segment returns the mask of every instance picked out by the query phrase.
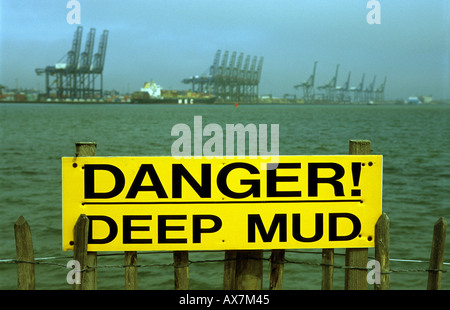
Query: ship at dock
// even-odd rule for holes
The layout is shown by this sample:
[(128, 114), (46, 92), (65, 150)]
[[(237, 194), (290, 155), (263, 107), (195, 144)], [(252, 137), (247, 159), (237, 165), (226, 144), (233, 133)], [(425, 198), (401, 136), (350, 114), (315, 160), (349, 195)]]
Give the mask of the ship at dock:
[(138, 91), (132, 93), (131, 100), (132, 103), (147, 103), (156, 104), (160, 103), (169, 104), (193, 104), (204, 103), (209, 104), (215, 102), (216, 98), (215, 96), (207, 93), (201, 92), (186, 91), (170, 90), (164, 90), (161, 86), (157, 84), (153, 81), (149, 82), (145, 82), (143, 87)]

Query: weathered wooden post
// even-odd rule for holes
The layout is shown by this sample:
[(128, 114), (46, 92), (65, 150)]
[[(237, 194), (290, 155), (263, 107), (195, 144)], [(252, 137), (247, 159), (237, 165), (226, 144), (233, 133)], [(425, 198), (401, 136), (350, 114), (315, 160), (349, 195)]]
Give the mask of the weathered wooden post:
[(34, 252), (33, 247), (30, 227), (26, 220), (21, 215), (16, 222), (14, 226), (16, 247), (17, 265), (17, 270), (18, 290), (35, 290), (35, 275)]
[(81, 214), (78, 219), (74, 227), (74, 245), (73, 249), (74, 255), (74, 260), (79, 262), (80, 271), (80, 283), (73, 283), (73, 290), (83, 290), (94, 289), (94, 285), (92, 283), (91, 278), (87, 277), (88, 271), (88, 256), (87, 252), (88, 240), (89, 220), (85, 214)]
[(189, 290), (189, 256), (188, 251), (173, 251), (174, 267), (174, 278), (175, 290)]
[(434, 224), (433, 236), (429, 267), (428, 273), (428, 277), (427, 290), (440, 290), (441, 288), (442, 273), (444, 254), (446, 235), (447, 221), (442, 217)]
[[(355, 268), (347, 268), (345, 271), (345, 290), (367, 290), (367, 270), (364, 268), (367, 268), (368, 256), (368, 248), (347, 248), (346, 251), (346, 259), (345, 257), (346, 266), (357, 267)], [(350, 140), (349, 147), (349, 155), (367, 155), (371, 154), (371, 142), (368, 140)]]
[(137, 267), (137, 252), (135, 251), (125, 251), (125, 289), (128, 290), (137, 290), (138, 288)]
[(76, 145), (76, 152), (75, 156), (78, 157), (84, 157), (95, 156), (96, 154), (97, 144), (94, 142), (77, 142)]
[(272, 290), (281, 290), (283, 285), (284, 269), (285, 250), (272, 250), (271, 256), (270, 259), (270, 274), (269, 289)]
[(322, 252), (322, 290), (332, 290), (333, 288), (334, 263), (334, 249), (323, 249)]
[(380, 284), (374, 283), (374, 290), (390, 290), (390, 274), (389, 251), (389, 246), (390, 238), (389, 225), (390, 221), (388, 216), (384, 212), (378, 220), (375, 227), (375, 260), (380, 263)]
[[(263, 250), (227, 250), (225, 253), (225, 257), (223, 287), (224, 290), (262, 290)], [(280, 280), (276, 280), (277, 283)]]
[(237, 250), (236, 267), (236, 290), (261, 290), (262, 288), (263, 259), (263, 250)]
[[(97, 268), (93, 268), (92, 270), (88, 270), (83, 272), (81, 276), (82, 280), (82, 284), (80, 289), (84, 289), (95, 290), (97, 289)], [(95, 156), (96, 154), (97, 144), (94, 142), (77, 142), (76, 145), (76, 152), (75, 156), (80, 157)], [(85, 265), (91, 267), (97, 267), (97, 252), (86, 252), (86, 257)], [(89, 225), (86, 228), (86, 239), (89, 227)], [(87, 238), (86, 240), (86, 251), (87, 251)], [(81, 268), (83, 269), (83, 263)]]
[(226, 250), (225, 253), (224, 271), (223, 282), (223, 290), (234, 290), (235, 288), (236, 263), (237, 251), (235, 250)]

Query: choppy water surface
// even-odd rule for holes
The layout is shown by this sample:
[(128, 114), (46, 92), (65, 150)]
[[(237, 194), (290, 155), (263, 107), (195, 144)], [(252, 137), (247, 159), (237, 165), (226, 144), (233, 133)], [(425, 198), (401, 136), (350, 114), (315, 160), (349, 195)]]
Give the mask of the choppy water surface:
[[(391, 258), (428, 260), (434, 223), (442, 216), (450, 220), (450, 106), (272, 106), (250, 106), (166, 105), (130, 105), (0, 104), (0, 239), (0, 259), (15, 258), (14, 223), (21, 214), (27, 219), (31, 227), (36, 257), (71, 256), (72, 252), (61, 252), (61, 157), (75, 155), (75, 141), (94, 141), (98, 143), (97, 156), (152, 156), (171, 155), (171, 145), (176, 138), (171, 136), (171, 128), (179, 122), (193, 127), (194, 116), (202, 115), (203, 124), (216, 123), (224, 127), (227, 123), (280, 124), (280, 155), (304, 155), (347, 154), (349, 139), (368, 139), (372, 141), (373, 153), (384, 155), (383, 210), (391, 219)], [(320, 289), (321, 267), (308, 265), (285, 264), (284, 289)], [(190, 266), (191, 289), (220, 289), (222, 285), (223, 262), (213, 263), (195, 263)], [(139, 269), (139, 288), (144, 289), (173, 289), (173, 267), (156, 266)], [(36, 265), (37, 289), (71, 289), (66, 282), (67, 269), (61, 266)], [(427, 272), (396, 272), (391, 275), (391, 288), (396, 289), (426, 289)], [(99, 272), (99, 289), (124, 288), (124, 272), (122, 268), (101, 268)], [(0, 264), (0, 289), (14, 289), (16, 285), (16, 264)], [(171, 254), (140, 254), (137, 261), (141, 264), (166, 264), (172, 262)], [(320, 263), (321, 255), (286, 253), (288, 260)], [(425, 270), (429, 264), (391, 262), (391, 269)], [(223, 252), (191, 253), (190, 260), (223, 259)], [(99, 257), (99, 265), (123, 265), (123, 256)], [(344, 270), (335, 268), (335, 288), (343, 289)], [(450, 273), (443, 274), (442, 289), (450, 289)], [(445, 261), (450, 262), (450, 238), (447, 238)], [(265, 261), (264, 288), (268, 288), (268, 263)], [(337, 255), (335, 264), (344, 265), (344, 259)], [(63, 258), (55, 262), (65, 265), (69, 259)], [(345, 253), (342, 249), (335, 253)]]

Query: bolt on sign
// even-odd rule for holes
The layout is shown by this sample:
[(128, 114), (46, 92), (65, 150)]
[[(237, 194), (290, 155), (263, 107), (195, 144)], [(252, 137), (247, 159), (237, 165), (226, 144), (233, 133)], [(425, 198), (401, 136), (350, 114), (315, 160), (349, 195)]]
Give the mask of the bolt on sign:
[(172, 157), (84, 157), (62, 158), (63, 224), (63, 250), (73, 249), (73, 228), (79, 216), (85, 213), (89, 219), (88, 251), (214, 250), (249, 249), (330, 248), (374, 247), (375, 224), (381, 214), (382, 194), (382, 155), (341, 155), (336, 156), (280, 156), (277, 163), (268, 163), (261, 157), (242, 159), (193, 158), (188, 160), (176, 159)]

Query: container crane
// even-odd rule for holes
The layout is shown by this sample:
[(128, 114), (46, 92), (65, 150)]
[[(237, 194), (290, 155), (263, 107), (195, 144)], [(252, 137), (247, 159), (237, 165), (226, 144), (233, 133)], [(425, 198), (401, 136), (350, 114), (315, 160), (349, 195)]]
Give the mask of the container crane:
[(210, 70), (210, 76), (214, 78), (217, 74), (220, 58), (221, 54), (221, 50), (217, 50), (217, 51), (214, 58), (213, 65), (211, 65)]
[(236, 51), (233, 51), (232, 53), (228, 67), (226, 69), (225, 75), (227, 79), (230, 79), (231, 77), (232, 71), (235, 65), (236, 61), (236, 55), (237, 55)]
[(253, 58), (249, 55), (246, 56), (242, 53), (233, 52), (225, 51), (221, 60), (221, 50), (218, 50), (215, 55), (213, 65), (211, 65), (209, 70), (210, 74), (209, 77), (202, 77), (196, 76), (183, 79), (182, 82), (186, 84), (192, 83), (194, 92), (197, 84), (201, 86), (207, 84), (211, 93), (225, 101), (239, 101), (241, 100), (250, 102), (258, 97), (258, 86), (261, 76), (263, 61), (263, 56), (258, 59), (255, 55)]
[(229, 50), (225, 51), (222, 57), (222, 62), (218, 69), (218, 73), (217, 76), (219, 80), (223, 79), (223, 74), (224, 76), (226, 65), (228, 60)]
[[(94, 89), (94, 97), (96, 92), (98, 92), (100, 98), (104, 97), (103, 96), (103, 71), (106, 55), (106, 51), (107, 43), (109, 32), (108, 30), (104, 30), (100, 38), (100, 43), (99, 41), (98, 49), (96, 54), (94, 54), (92, 71), (92, 89)], [(100, 76), (100, 87), (98, 91), (95, 91), (95, 80)]]
[(100, 40), (98, 47), (97, 53), (94, 56), (94, 61), (92, 71), (94, 73), (101, 73), (104, 67), (106, 52), (107, 43), (109, 31), (108, 33), (108, 30), (104, 30), (103, 34), (101, 35)]
[(340, 102), (345, 103), (350, 101), (350, 97), (348, 92), (349, 88), (350, 79), (351, 75), (351, 70), (348, 74), (347, 80), (346, 81), (343, 86), (337, 86), (336, 89), (336, 98), (337, 102)]
[(88, 34), (85, 46), (85, 50), (81, 54), (79, 69), (78, 71), (79, 75), (78, 81), (79, 83), (78, 89), (80, 89), (82, 93), (82, 98), (92, 98), (94, 94), (92, 93), (92, 89), (90, 88), (91, 84), (91, 76), (90, 72), (92, 63), (95, 38), (96, 28), (91, 28)]
[(218, 71), (216, 77), (216, 95), (219, 97), (224, 98), (225, 94), (225, 79), (224, 77), (227, 64), (228, 60), (229, 50), (225, 51), (222, 57), (222, 61), (220, 66), (218, 67)]
[(80, 51), (82, 34), (83, 30), (82, 26), (78, 26), (74, 34), (72, 44), (72, 49), (65, 54), (62, 59), (61, 59), (54, 65), (55, 69), (60, 71), (64, 70), (67, 72), (73, 73), (77, 68), (78, 63), (78, 59)]
[(251, 85), (252, 84), (253, 74), (256, 68), (256, 66), (258, 58), (259, 57), (255, 56), (252, 59), (252, 61), (249, 69), (246, 74), (246, 83), (247, 85)]
[(251, 101), (257, 101), (258, 97), (259, 89), (259, 83), (261, 75), (264, 57), (261, 56), (258, 61), (257, 68), (252, 73), (253, 78), (252, 79), (250, 83), (251, 85)]
[(295, 89), (302, 87), (303, 91), (303, 98), (306, 104), (307, 103), (311, 103), (313, 102), (315, 98), (314, 87), (315, 76), (316, 72), (316, 68), (318, 61), (315, 61), (314, 64), (313, 68), (313, 72), (306, 82), (304, 82), (300, 84), (294, 86)]
[(87, 73), (90, 71), (92, 62), (94, 46), (96, 29), (95, 28), (91, 28), (89, 33), (88, 34), (85, 46), (85, 50), (81, 53), (80, 64), (79, 69), (79, 73)]
[(216, 79), (218, 72), (219, 65), (221, 53), (221, 50), (217, 50), (214, 58), (213, 63), (209, 68), (209, 76), (206, 72), (200, 76), (198, 75), (183, 79), (182, 82), (185, 84), (192, 84), (191, 88), (195, 92), (211, 92), (214, 96), (216, 93)]
[(386, 75), (383, 82), (375, 91), (375, 101), (378, 103), (383, 103), (384, 101), (384, 92), (387, 79)]
[(364, 91), (364, 95), (365, 95), (364, 101), (367, 103), (373, 103), (374, 95), (374, 87), (376, 79), (376, 75), (375, 74), (373, 80)]
[(353, 99), (353, 102), (360, 103), (363, 99), (364, 82), (365, 76), (365, 72), (362, 76), (361, 82), (359, 83), (357, 87), (351, 87), (349, 91), (354, 93)]
[(334, 93), (336, 88), (336, 84), (339, 68), (339, 63), (336, 67), (336, 69), (334, 77), (328, 83), (318, 87), (319, 90), (324, 90), (325, 94), (324, 95), (324, 99), (328, 102), (334, 102)]
[(248, 98), (250, 102), (251, 101), (253, 100), (253, 95), (254, 93), (252, 79), (253, 81), (253, 74), (256, 68), (257, 60), (258, 60), (257, 56), (253, 56), (249, 70), (246, 73), (245, 77), (245, 81), (244, 85), (245, 89), (244, 93), (246, 94), (246, 98)]
[(216, 84), (216, 80), (218, 72), (219, 63), (220, 61), (221, 51), (219, 48), (216, 53), (214, 58), (213, 63), (210, 67), (210, 83), (209, 83), (213, 90), (213, 94), (216, 95), (216, 89), (217, 91)]
[(224, 93), (225, 91), (224, 97), (229, 99), (232, 94), (231, 76), (236, 60), (236, 51), (233, 51), (231, 55), (230, 61), (228, 65), (225, 70), (224, 77)]
[[(238, 75), (238, 82), (242, 87), (245, 83), (245, 80), (248, 69), (250, 65), (251, 57), (250, 55), (247, 55), (243, 68), (240, 71)], [(242, 93), (244, 90), (245, 89), (242, 89)]]
[(59, 82), (58, 84), (58, 88), (59, 98), (64, 96), (73, 99), (77, 97), (77, 75), (76, 73), (78, 65), (78, 61), (80, 53), (82, 36), (83, 28), (80, 26), (78, 26), (74, 34), (72, 45), (72, 49), (67, 52), (66, 63), (57, 63), (55, 66), (57, 73)]
[(233, 68), (231, 77), (231, 81), (232, 97), (239, 101), (240, 98), (240, 89), (238, 77), (242, 66), (244, 55), (245, 54), (241, 52), (239, 55), (236, 66)]
[(241, 52), (238, 58), (236, 66), (233, 69), (232, 75), (232, 79), (237, 81), (238, 75), (241, 69), (242, 63), (243, 63), (244, 53)]
[[(76, 100), (89, 98), (95, 94), (95, 87), (94, 80), (96, 75), (102, 75), (105, 59), (108, 30), (105, 30), (101, 38), (99, 48), (99, 52), (92, 57), (95, 34), (95, 29), (91, 28), (88, 34), (84, 52), (80, 54), (83, 30), (83, 26), (78, 26), (74, 34), (72, 42), (72, 49), (65, 54), (55, 65), (46, 66), (45, 68), (38, 68), (34, 70), (38, 76), (45, 74), (46, 94), (47, 100), (55, 99), (64, 100)], [(98, 99), (102, 98), (103, 79), (99, 91), (99, 95)], [(91, 76), (93, 84), (91, 86)]]

